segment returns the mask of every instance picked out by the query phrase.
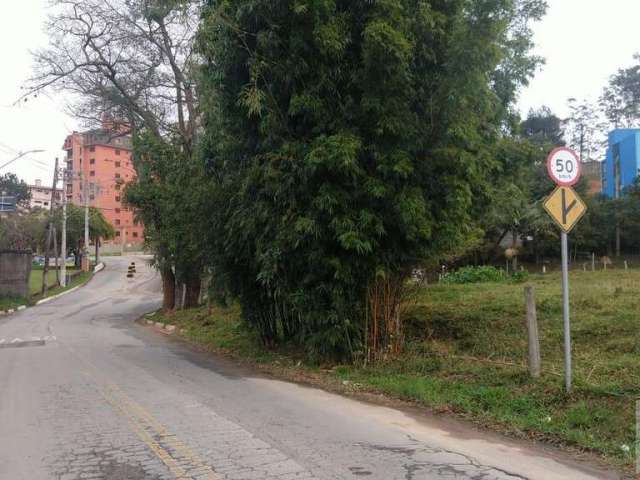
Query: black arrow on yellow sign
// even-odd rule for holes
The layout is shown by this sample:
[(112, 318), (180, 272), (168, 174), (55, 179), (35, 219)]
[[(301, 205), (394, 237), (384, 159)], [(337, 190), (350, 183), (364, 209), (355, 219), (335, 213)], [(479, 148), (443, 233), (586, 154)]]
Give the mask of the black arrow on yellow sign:
[(568, 214), (578, 205), (578, 200), (574, 199), (568, 206), (567, 203), (567, 193), (566, 189), (561, 189), (562, 199), (562, 212), (563, 224), (567, 224)]
[(547, 199), (544, 204), (545, 209), (556, 222), (564, 232), (568, 233), (572, 230), (582, 217), (586, 213), (587, 209), (586, 205), (575, 191), (569, 187), (558, 187)]

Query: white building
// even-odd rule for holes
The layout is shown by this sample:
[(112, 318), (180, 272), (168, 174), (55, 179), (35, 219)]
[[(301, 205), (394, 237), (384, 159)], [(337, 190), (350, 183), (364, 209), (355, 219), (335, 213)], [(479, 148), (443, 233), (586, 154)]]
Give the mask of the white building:
[[(31, 194), (30, 206), (31, 210), (37, 207), (46, 209), (50, 208), (52, 189), (51, 187), (43, 186), (41, 180), (37, 179), (34, 185), (29, 185), (29, 189)], [(57, 190), (55, 196), (55, 205), (61, 205), (61, 194), (60, 190)]]

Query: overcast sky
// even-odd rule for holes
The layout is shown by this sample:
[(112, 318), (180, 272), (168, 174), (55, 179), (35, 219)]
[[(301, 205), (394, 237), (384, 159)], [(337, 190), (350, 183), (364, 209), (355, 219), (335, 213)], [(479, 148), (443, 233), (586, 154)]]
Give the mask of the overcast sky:
[[(547, 105), (560, 116), (566, 115), (566, 100), (570, 97), (596, 99), (609, 76), (619, 68), (631, 64), (633, 54), (640, 51), (640, 32), (637, 27), (640, 16), (640, 0), (549, 0), (550, 8), (547, 16), (535, 29), (536, 52), (546, 58), (546, 65), (539, 71), (529, 87), (521, 93), (520, 108), (524, 115), (531, 108)], [(44, 153), (30, 155), (1, 170), (0, 175), (10, 170), (31, 183), (38, 178), (49, 184), (51, 180), (54, 158), (62, 155), (61, 147), (66, 135), (79, 127), (74, 120), (64, 115), (61, 100), (43, 97), (15, 106), (14, 102), (20, 95), (20, 86), (30, 73), (31, 63), (29, 51), (47, 43), (42, 28), (46, 12), (47, 0), (21, 0), (7, 2), (0, 17), (0, 52), (4, 67), (0, 76), (0, 165), (16, 156), (17, 152), (34, 149), (45, 149)]]

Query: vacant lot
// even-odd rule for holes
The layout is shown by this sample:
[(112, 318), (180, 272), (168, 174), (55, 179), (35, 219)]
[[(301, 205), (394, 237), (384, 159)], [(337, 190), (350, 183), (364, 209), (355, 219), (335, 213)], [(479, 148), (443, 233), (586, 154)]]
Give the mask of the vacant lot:
[[(563, 346), (560, 277), (557, 273), (532, 277), (529, 282), (536, 290), (544, 373), (539, 381), (529, 379), (525, 363), (527, 341), (524, 323), (524, 284), (496, 283), (465, 285), (435, 285), (421, 288), (407, 305), (405, 315), (407, 346), (404, 354), (381, 365), (366, 367), (347, 365), (335, 366), (327, 375), (363, 388), (376, 390), (421, 403), (436, 411), (449, 412), (515, 435), (563, 443), (602, 454), (614, 463), (630, 466), (634, 461), (635, 403), (640, 396), (640, 271), (611, 270), (607, 272), (572, 272), (572, 320), (575, 390), (568, 396), (563, 391)], [(238, 308), (216, 309), (209, 316), (205, 310), (178, 313), (166, 320), (187, 327), (187, 336), (201, 343), (228, 350), (238, 356), (261, 362), (295, 363), (301, 357), (289, 351), (267, 352), (240, 323)]]

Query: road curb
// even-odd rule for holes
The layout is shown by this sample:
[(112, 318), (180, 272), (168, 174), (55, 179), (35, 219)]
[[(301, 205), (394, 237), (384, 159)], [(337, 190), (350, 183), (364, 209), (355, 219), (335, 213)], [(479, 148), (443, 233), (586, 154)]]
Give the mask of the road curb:
[[(69, 294), (73, 292), (86, 285), (87, 281), (84, 284), (74, 287), (59, 294), (48, 297), (37, 302), (35, 305), (40, 305), (51, 301)], [(105, 268), (105, 264), (102, 262), (94, 267), (94, 274), (100, 272)]]
[(75, 291), (79, 289), (82, 286), (77, 286), (70, 289), (55, 295), (39, 300), (35, 305), (39, 305), (47, 303), (58, 298), (62, 297)]
[(163, 322), (156, 322), (151, 319), (155, 313), (152, 314), (147, 314), (143, 317), (145, 317), (144, 322), (147, 326), (151, 327), (155, 330), (166, 335), (171, 335), (176, 334), (181, 332), (176, 325), (161, 323)]

